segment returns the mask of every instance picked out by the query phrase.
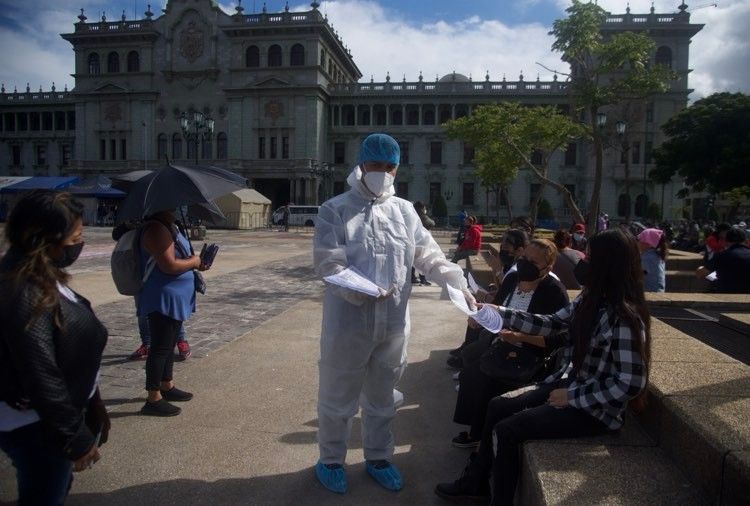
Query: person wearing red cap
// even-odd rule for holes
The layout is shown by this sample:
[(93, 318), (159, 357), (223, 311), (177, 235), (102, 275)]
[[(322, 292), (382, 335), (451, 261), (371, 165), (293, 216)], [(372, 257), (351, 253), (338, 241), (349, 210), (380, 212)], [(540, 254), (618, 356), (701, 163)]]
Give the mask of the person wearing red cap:
[(668, 252), (668, 248), (665, 234), (662, 230), (654, 228), (649, 228), (644, 230), (637, 236), (638, 244), (641, 254), (641, 262), (644, 274), (644, 291), (649, 292), (665, 292), (665, 263)]
[(585, 225), (581, 223), (575, 223), (571, 229), (571, 233), (572, 237), (571, 247), (574, 249), (586, 253), (587, 240), (585, 235), (586, 233)]

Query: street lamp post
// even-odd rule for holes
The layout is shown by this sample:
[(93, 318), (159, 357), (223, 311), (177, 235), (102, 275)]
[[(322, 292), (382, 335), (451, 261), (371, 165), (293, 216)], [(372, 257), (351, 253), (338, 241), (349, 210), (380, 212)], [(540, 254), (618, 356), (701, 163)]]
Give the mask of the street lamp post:
[(321, 178), (323, 191), (323, 201), (326, 201), (329, 197), (328, 181), (332, 178), (334, 170), (330, 164), (326, 162), (312, 162), (310, 172), (313, 177), (317, 178)]
[(196, 110), (190, 113), (183, 112), (180, 118), (180, 126), (187, 145), (189, 145), (191, 135), (195, 134), (195, 164), (198, 165), (198, 158), (199, 138), (202, 142), (210, 139), (213, 133), (215, 124), (213, 119)]
[(625, 192), (627, 203), (627, 207), (625, 215), (626, 221), (629, 222), (631, 217), (631, 211), (632, 205), (630, 197), (629, 151), (630, 149), (630, 145), (626, 135), (627, 125), (625, 121), (619, 120), (616, 124), (616, 130), (621, 142), (621, 151), (625, 160)]

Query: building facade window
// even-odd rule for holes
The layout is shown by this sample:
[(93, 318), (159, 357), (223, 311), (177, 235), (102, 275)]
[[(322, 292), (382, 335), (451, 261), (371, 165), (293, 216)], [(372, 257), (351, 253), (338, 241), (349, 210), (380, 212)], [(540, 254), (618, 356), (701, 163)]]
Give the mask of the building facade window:
[(345, 142), (334, 142), (334, 164), (341, 164), (345, 163)]
[(283, 136), (282, 139), (282, 159), (289, 159), (289, 137), (287, 136)]
[(133, 50), (128, 53), (127, 58), (127, 72), (140, 72), (140, 57), (137, 51)]
[(29, 114), (30, 130), (33, 131), (40, 131), (41, 127), (41, 121), (40, 114), (37, 112), (32, 112), (30, 113)]
[(260, 52), (258, 47), (254, 45), (247, 47), (246, 54), (246, 66), (251, 68), (255, 68), (260, 66)]
[(268, 50), (268, 61), (267, 63), (268, 67), (278, 67), (282, 66), (282, 50), (279, 45), (273, 44), (275, 45), (270, 46)]
[(166, 135), (162, 133), (157, 136), (157, 158), (160, 162), (166, 158), (167, 154), (167, 149), (168, 143)]
[(644, 163), (648, 164), (653, 163), (653, 141), (651, 140), (647, 140), (646, 142), (645, 140), (644, 153)]
[(423, 125), (435, 125), (435, 107), (432, 105), (427, 105), (423, 107), (423, 119), (422, 121)]
[(213, 144), (211, 138), (207, 138), (202, 141), (202, 145), (201, 159), (213, 159)]
[(109, 149), (110, 147), (109, 155), (109, 159), (112, 160), (116, 160), (117, 150), (117, 143), (116, 139), (110, 139), (110, 143)]
[(290, 66), (305, 66), (305, 51), (304, 47), (300, 44), (294, 44), (291, 49), (290, 54)]
[(531, 155), (530, 160), (532, 164), (536, 166), (540, 166), (542, 164), (543, 160), (543, 156), (541, 151), (539, 150), (534, 150)]
[(631, 163), (636, 164), (640, 163), (640, 157), (641, 159), (640, 153), (641, 145), (639, 141), (636, 141), (632, 143), (631, 152), (632, 154)]
[(442, 164), (442, 142), (438, 141), (430, 142), (430, 164)]
[(126, 139), (121, 139), (120, 142), (120, 159), (122, 160), (126, 160), (127, 158), (127, 143)]
[(442, 187), (440, 182), (430, 182), (429, 189), (429, 207), (432, 208), (436, 200), (441, 197)]
[(222, 132), (217, 135), (217, 159), (224, 160), (228, 159), (228, 144), (227, 133)]
[(326, 50), (322, 49), (320, 51), (320, 66), (324, 67), (325, 65), (325, 51)]
[(648, 196), (644, 194), (639, 194), (635, 200), (635, 207), (634, 211), (636, 216), (644, 216), (648, 205)]
[(410, 163), (409, 158), (409, 141), (399, 141), (398, 143), (400, 150), (400, 165), (406, 165)]
[(624, 217), (629, 215), (630, 210), (631, 206), (631, 200), (629, 195), (625, 194), (621, 194), (618, 198), (618, 207), (617, 205), (618, 216)]
[(654, 103), (652, 102), (648, 102), (646, 106), (646, 122), (649, 123), (653, 123), (654, 121)]
[[(28, 131), (28, 117), (27, 113), (17, 113), (16, 117), (16, 121), (17, 127), (19, 131)], [(11, 124), (11, 129), (8, 131), (14, 131), (15, 124)], [(7, 129), (8, 124), (5, 128)]]
[(186, 158), (189, 160), (193, 160), (197, 157), (198, 147), (197, 145), (198, 141), (197, 135), (192, 134), (187, 137), (186, 141), (187, 153)]
[(655, 57), (655, 63), (658, 65), (662, 65), (672, 69), (672, 52), (670, 48), (666, 46), (662, 46), (657, 49)]
[(108, 54), (107, 63), (107, 73), (119, 73), (120, 69), (119, 54), (113, 51)]
[(623, 164), (627, 163), (628, 153), (627, 144), (625, 144), (621, 147), (620, 152), (620, 163)]
[(403, 113), (400, 105), (391, 106), (391, 125), (403, 125)]
[(21, 145), (17, 144), (13, 144), (11, 147), (11, 160), (13, 166), (21, 166)]
[(272, 160), (277, 158), (277, 137), (273, 136), (271, 136), (269, 140), (269, 156)]
[(65, 143), (61, 145), (61, 150), (60, 154), (61, 164), (64, 168), (69, 166), (72, 158), (72, 145)]
[(99, 146), (99, 159), (102, 160), (106, 160), (106, 140), (102, 139), (100, 139)]
[(466, 165), (472, 165), (474, 160), (475, 154), (475, 149), (472, 145), (468, 143), (463, 143), (463, 163)]
[(47, 146), (42, 144), (38, 144), (40, 145), (36, 145), (35, 151), (36, 165), (43, 166), (47, 164)]
[(75, 111), (68, 111), (67, 114), (67, 126), (68, 130), (76, 130)]
[[(13, 113), (4, 113), (3, 117), (4, 121), (3, 120), (4, 126), (4, 131), (10, 132), (14, 132), (16, 129), (16, 115)], [(24, 113), (20, 113), (18, 116), (20, 119), (20, 115)]]
[(462, 205), (468, 207), (473, 207), (475, 204), (475, 185), (472, 181), (463, 183), (462, 200)]
[(564, 157), (564, 166), (575, 166), (577, 163), (577, 147), (576, 143), (569, 143), (565, 152)]
[(258, 158), (261, 159), (265, 159), (265, 137), (261, 136), (258, 139)]
[(409, 187), (408, 182), (404, 181), (396, 181), (396, 196), (404, 199), (409, 200)]
[(52, 131), (53, 129), (53, 116), (52, 112), (42, 112), (42, 130), (45, 131)]
[(66, 117), (64, 112), (60, 111), (56, 111), (54, 114), (54, 126), (55, 130), (59, 131), (63, 131), (66, 129), (65, 120)]
[(88, 73), (91, 75), (96, 75), (100, 74), (100, 58), (98, 53), (91, 53), (88, 57)]
[(182, 137), (178, 134), (174, 134), (172, 138), (172, 158), (175, 160), (182, 158)]

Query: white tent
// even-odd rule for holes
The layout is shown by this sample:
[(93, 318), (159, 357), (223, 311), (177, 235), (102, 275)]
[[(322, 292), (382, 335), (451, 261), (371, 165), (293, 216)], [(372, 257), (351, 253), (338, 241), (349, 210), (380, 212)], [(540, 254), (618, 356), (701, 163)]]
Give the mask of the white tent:
[(270, 221), (271, 209), (272, 202), (267, 198), (257, 191), (253, 189), (241, 189), (216, 199), (215, 202), (226, 217), (225, 222), (219, 225), (223, 227), (237, 229), (248, 229), (263, 228), (267, 227)]

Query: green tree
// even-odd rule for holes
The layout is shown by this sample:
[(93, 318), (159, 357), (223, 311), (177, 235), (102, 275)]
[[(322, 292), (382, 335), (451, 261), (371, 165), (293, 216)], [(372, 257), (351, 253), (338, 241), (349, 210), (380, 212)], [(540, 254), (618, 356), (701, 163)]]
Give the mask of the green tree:
[(742, 186), (733, 189), (725, 193), (723, 197), (728, 200), (730, 204), (730, 208), (727, 214), (727, 220), (731, 221), (735, 219), (740, 206), (750, 198), (750, 186)]
[[(448, 136), (468, 142), (475, 147), (476, 174), (485, 186), (495, 185), (498, 190), (505, 188), (516, 178), (520, 167), (528, 167), (543, 184), (548, 184), (560, 193), (576, 219), (583, 219), (573, 197), (564, 185), (548, 177), (550, 156), (572, 141), (586, 134), (585, 128), (574, 122), (551, 106), (526, 107), (517, 103), (506, 102), (477, 107), (470, 116), (450, 121), (443, 125)], [(531, 156), (534, 151), (541, 153), (541, 164), (532, 163)], [(536, 214), (539, 194), (531, 206), (532, 216)]]
[(586, 113), (593, 142), (595, 161), (594, 183), (589, 204), (587, 225), (589, 234), (594, 233), (599, 209), (602, 179), (603, 139), (596, 123), (600, 108), (628, 100), (641, 98), (668, 90), (668, 82), (677, 75), (665, 66), (651, 64), (651, 57), (655, 49), (655, 42), (645, 33), (625, 32), (604, 36), (600, 30), (607, 17), (607, 11), (593, 3), (575, 0), (567, 10), (568, 18), (555, 20), (551, 33), (555, 38), (552, 49), (562, 54), (562, 59), (570, 64), (570, 89), (571, 97), (577, 107)]
[(654, 151), (657, 168), (651, 173), (663, 179), (670, 178), (676, 174), (682, 177), (689, 187), (682, 190), (678, 195), (684, 197), (691, 191), (713, 194), (725, 192), (747, 185), (750, 165), (750, 96), (740, 93), (717, 93), (698, 101), (674, 116), (663, 125), (662, 129), (669, 138)]

